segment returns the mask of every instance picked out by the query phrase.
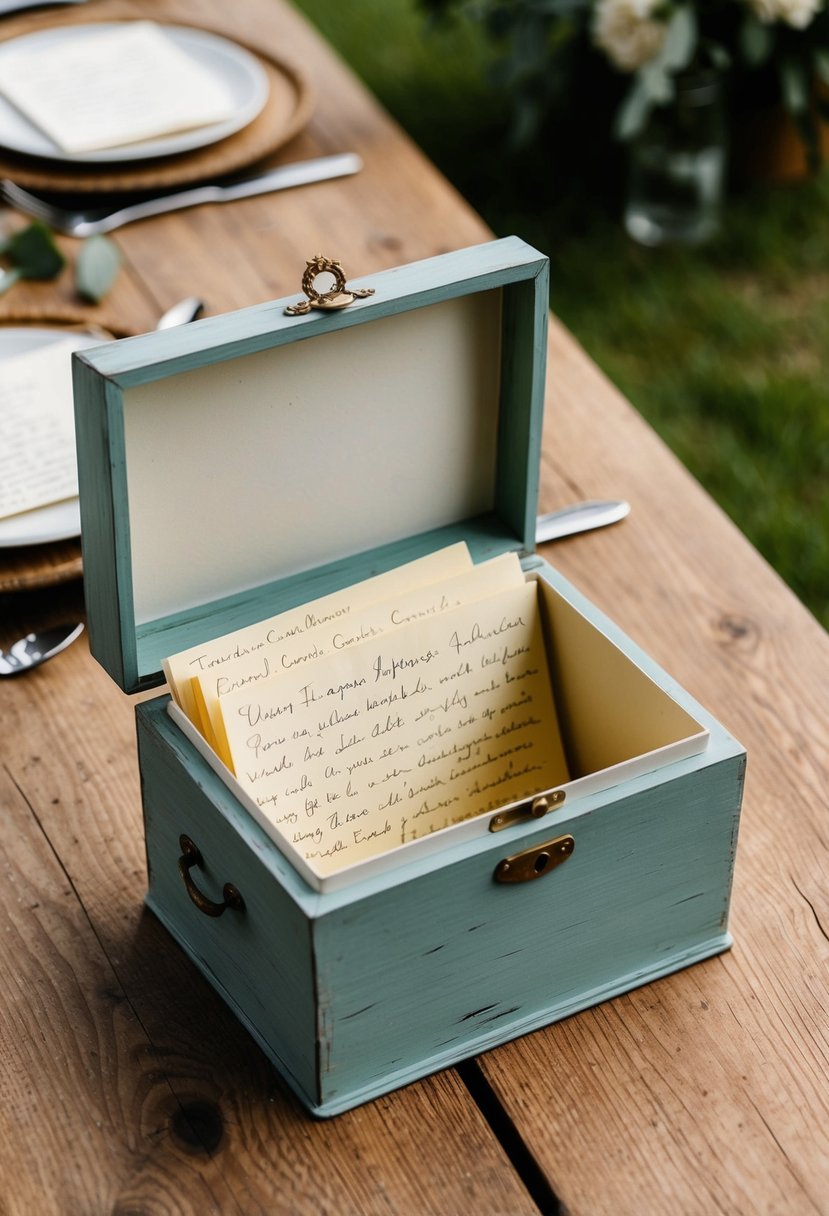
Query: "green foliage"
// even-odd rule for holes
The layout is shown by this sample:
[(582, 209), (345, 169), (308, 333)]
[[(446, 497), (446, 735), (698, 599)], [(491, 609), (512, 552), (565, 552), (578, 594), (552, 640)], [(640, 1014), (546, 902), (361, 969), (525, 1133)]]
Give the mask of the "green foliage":
[(75, 284), (78, 294), (83, 298), (96, 303), (101, 301), (113, 284), (120, 266), (120, 256), (117, 246), (104, 235), (90, 237), (82, 246), (75, 265)]
[(414, 0), (438, 21), (460, 16), (479, 27), (496, 57), (492, 78), (508, 88), (517, 139), (532, 140), (561, 100), (571, 94), (578, 74), (602, 64), (616, 75), (620, 103), (609, 128), (622, 140), (634, 139), (644, 128), (653, 109), (672, 103), (677, 78), (686, 72), (716, 70), (729, 77), (729, 91), (738, 105), (741, 91), (765, 90), (772, 81), (775, 94), (793, 117), (813, 167), (821, 163), (815, 112), (823, 106), (813, 84), (829, 72), (829, 7), (821, 0), (802, 0), (796, 7), (784, 0), (644, 0), (638, 4), (619, 4), (617, 0)]
[[(0, 295), (21, 279), (50, 280), (58, 276), (66, 264), (66, 259), (56, 244), (51, 230), (38, 220), (13, 233), (0, 243), (0, 257), (5, 257), (12, 265), (0, 273)], [(120, 264), (120, 255), (114, 243), (106, 237), (99, 236), (83, 241), (75, 266), (75, 286), (80, 297), (98, 304), (114, 283)]]
[(829, 204), (829, 181), (824, 180), (791, 194), (755, 192), (733, 204), (721, 239), (704, 251), (644, 251), (626, 240), (616, 224), (601, 222), (588, 237), (568, 243), (552, 254), (553, 307), (595, 358), (825, 625), (829, 625), (829, 391), (825, 370), (825, 351), (829, 350), (829, 312), (824, 303), (829, 275), (829, 239), (814, 222)]
[[(501, 236), (514, 231), (552, 256), (552, 308), (823, 623), (829, 627), (829, 249), (829, 172), (795, 189), (759, 189), (730, 203), (722, 238), (701, 251), (645, 250), (631, 244), (622, 231), (612, 163), (616, 149), (589, 129), (590, 109), (580, 107), (582, 80), (572, 81), (569, 103), (525, 154), (508, 144), (503, 97), (491, 84), (489, 51), (478, 27), (424, 28), (415, 0), (365, 0), (357, 7), (334, 0), (300, 0), (303, 7), (445, 173)], [(383, 40), (369, 37), (370, 29), (383, 27)], [(588, 96), (600, 96), (594, 75)], [(562, 138), (576, 127), (577, 144)], [(587, 168), (576, 159), (582, 145)]]
[(55, 244), (51, 231), (39, 221), (35, 221), (7, 238), (0, 246), (0, 256), (4, 256), (11, 264), (11, 268), (5, 271), (0, 278), (0, 295), (21, 279), (47, 280), (55, 278), (65, 265), (65, 259)]

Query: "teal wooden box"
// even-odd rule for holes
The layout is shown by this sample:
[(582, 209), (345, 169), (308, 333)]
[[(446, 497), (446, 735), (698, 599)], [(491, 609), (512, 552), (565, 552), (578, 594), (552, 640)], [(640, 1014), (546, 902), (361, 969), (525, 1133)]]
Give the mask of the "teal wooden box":
[[(161, 684), (160, 661), (171, 654), (464, 538), (477, 561), (511, 549), (522, 553), (526, 577), (537, 580), (550, 662), (572, 775), (559, 808), (493, 833), (490, 815), (458, 825), (329, 882), (314, 882), (245, 804), (162, 696), (137, 705), (137, 727), (149, 877), (147, 903), (237, 1015), (311, 1112), (328, 1116), (729, 947), (727, 919), (745, 763), (744, 749), (709, 714), (534, 551), (549, 282), (546, 258), (513, 237), (360, 280), (377, 293), (339, 312), (290, 317), (280, 301), (78, 353), (74, 366), (86, 594), (92, 652), (124, 690), (133, 692)], [(493, 880), (500, 860), (567, 834), (576, 842), (572, 857), (537, 880), (503, 886)], [(202, 858), (194, 879), (207, 898), (220, 903), (227, 881), (242, 893), (245, 908), (206, 917), (193, 901), (179, 871), (182, 834), (196, 842)]]

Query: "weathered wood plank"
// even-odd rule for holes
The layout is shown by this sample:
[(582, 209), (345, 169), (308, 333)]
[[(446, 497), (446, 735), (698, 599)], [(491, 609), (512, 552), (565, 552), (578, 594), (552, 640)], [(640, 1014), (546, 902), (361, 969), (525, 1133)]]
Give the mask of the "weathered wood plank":
[(675, 1209), (684, 1213), (812, 1213), (829, 1211), (829, 901), (825, 879), (829, 848), (826, 825), (829, 760), (829, 643), (823, 631), (563, 331), (553, 327), (541, 506), (547, 510), (573, 497), (627, 496), (634, 508), (624, 524), (550, 548), (550, 560), (615, 619), (728, 726), (749, 749), (748, 777), (732, 907), (733, 951), (483, 1057), (480, 1065), (571, 1214), (664, 1213), (667, 1195)]
[[(20, 833), (6, 833), (13, 872), (35, 846), (54, 863), (42, 882), (52, 900), (66, 886), (67, 922), (82, 941), (75, 964), (90, 1037), (103, 1041), (115, 992), (132, 1037), (121, 1034), (117, 1069), (84, 1056), (74, 1071), (74, 1135), (90, 1147), (73, 1153), (59, 1129), (51, 1060), (71, 1053), (75, 1019), (57, 1013), (42, 1033), (31, 1021), (7, 1045), (18, 1075), (30, 1069), (38, 1100), (32, 1136), (9, 1138), (1, 1163), (4, 1212), (178, 1212), (359, 1213), (534, 1212), (534, 1205), (456, 1074), (445, 1074), (326, 1124), (312, 1122), (288, 1093), (240, 1026), (140, 902), (146, 885), (132, 709), (88, 656), (85, 640), (25, 681), (0, 685), (4, 760), (24, 802), (36, 808), (40, 826), (19, 807)], [(294, 13), (267, 0), (233, 7), (212, 3), (147, 3), (140, 13), (205, 24), (303, 58), (318, 80), (321, 102), (312, 126), (279, 159), (296, 159), (349, 147), (362, 152), (368, 168), (344, 192), (337, 184), (170, 216), (116, 234), (126, 264), (117, 286), (93, 317), (119, 333), (148, 330), (160, 310), (185, 294), (201, 295), (212, 313), (248, 305), (295, 290), (306, 258), (323, 245), (342, 258), (353, 276), (487, 238), (485, 228)], [(38, 621), (67, 617), (81, 610), (77, 587), (50, 591), (48, 603), (30, 595), (5, 598), (0, 646)], [(18, 304), (78, 321), (69, 280), (58, 285), (19, 285)], [(39, 966), (33, 948), (10, 959), (19, 985), (30, 986)], [(97, 1130), (95, 1098), (119, 1110), (119, 1126)], [(52, 995), (54, 1008), (71, 1007), (59, 976)], [(6, 1120), (18, 1118), (22, 1094), (6, 1107)], [(409, 192), (412, 200), (408, 218), (399, 203)], [(413, 225), (411, 241), (394, 235)], [(18, 1173), (30, 1183), (13, 1188)], [(15, 903), (9, 914), (26, 917)]]
[[(634, 636), (749, 747), (749, 776), (733, 908), (734, 951), (490, 1054), (481, 1061), (486, 1076), (571, 1214), (688, 1212), (791, 1213), (829, 1211), (827, 1124), (827, 781), (827, 638), (562, 330), (553, 327), (541, 508), (550, 509), (576, 497), (627, 496), (634, 514), (621, 526), (559, 544), (549, 551), (555, 565)], [(7, 1212), (400, 1212), (524, 1212), (534, 1208), (452, 1073), (325, 1124), (311, 1124), (278, 1084), (257, 1050), (140, 903), (145, 877), (131, 711), (79, 645), (37, 674), (0, 685), (3, 760), (13, 781), (2, 799), (5, 857), (17, 884), (2, 893), (2, 1072), (13, 1079), (0, 1127), (0, 1210)], [(160, 310), (185, 294), (202, 295), (213, 313), (295, 291), (305, 259), (318, 251), (340, 258), (352, 276), (487, 239), (485, 227), (292, 11), (270, 0), (248, 0), (229, 9), (218, 0), (146, 0), (141, 13), (204, 23), (299, 57), (313, 72), (320, 100), (312, 125), (278, 159), (353, 149), (365, 156), (366, 170), (355, 179), (138, 224), (116, 234), (127, 266), (115, 290), (92, 316), (119, 333), (146, 330)], [(3, 600), (0, 646), (31, 626), (80, 610), (72, 588)], [(13, 305), (83, 320), (66, 282), (17, 286), (0, 305), (3, 317), (18, 316)]]
[[(532, 1213), (533, 1205), (457, 1075), (446, 1073), (330, 1123), (313, 1123), (283, 1086), (252, 1041), (141, 902), (146, 885), (131, 705), (89, 658), (83, 639), (58, 659), (20, 682), (0, 686), (4, 726), (4, 923), (0, 1001), (5, 1087), (0, 1168), (7, 1212), (262, 1212), (399, 1213), (489, 1210)], [(27, 1184), (13, 1191), (6, 1184), (20, 1169)]]

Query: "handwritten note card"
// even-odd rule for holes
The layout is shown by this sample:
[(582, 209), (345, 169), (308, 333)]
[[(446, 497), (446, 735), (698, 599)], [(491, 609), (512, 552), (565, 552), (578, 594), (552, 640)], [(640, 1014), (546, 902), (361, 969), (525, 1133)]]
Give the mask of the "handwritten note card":
[(422, 619), (307, 664), (276, 679), (228, 693), (219, 701), (237, 779), (287, 839), (322, 875), (568, 780), (568, 772), (557, 721), (541, 628), (535, 583), (530, 582), (480, 601)]
[(77, 345), (71, 339), (0, 362), (0, 519), (78, 495), (71, 372), (71, 354)]
[(434, 583), (470, 569), (472, 564), (467, 545), (459, 543), (278, 615), (176, 654), (163, 661), (163, 669), (174, 699), (190, 720), (206, 735), (208, 724), (203, 723), (193, 694), (192, 679), (202, 673), (219, 677), (232, 670), (237, 680), (261, 670), (263, 661), (268, 655), (271, 668), (279, 668), (282, 643), (291, 638), (303, 637), (311, 646), (318, 630), (334, 624), (346, 625), (351, 613), (364, 606), (396, 595), (406, 590)]
[(510, 553), (479, 565), (449, 580), (411, 590), (400, 588), (393, 598), (366, 606), (353, 605), (347, 619), (327, 619), (312, 631), (285, 633), (284, 628), (274, 630), (279, 642), (251, 656), (223, 665), (219, 672), (210, 671), (198, 675), (193, 682), (193, 691), (205, 728), (203, 732), (225, 763), (233, 770), (233, 764), (225, 734), (220, 699), (229, 692), (278, 679), (326, 656), (335, 656), (341, 651), (412, 622), (429, 618), (467, 603), (472, 603), (508, 588), (523, 586), (524, 579), (517, 556)]
[(162, 29), (149, 22), (127, 22), (108, 29), (71, 29), (44, 42), (41, 38), (5, 53), (0, 89), (17, 108), (67, 153), (81, 153), (130, 143), (227, 119), (233, 112), (234, 99), (226, 85), (183, 51)]

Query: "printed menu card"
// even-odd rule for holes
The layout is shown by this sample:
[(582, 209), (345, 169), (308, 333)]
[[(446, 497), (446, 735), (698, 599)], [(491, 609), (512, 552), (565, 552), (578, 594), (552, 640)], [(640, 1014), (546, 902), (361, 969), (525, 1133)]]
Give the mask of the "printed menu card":
[[(526, 580), (513, 553), (473, 567), (463, 545), (368, 581), (166, 661), (165, 670), (175, 697), (268, 821), (322, 875), (561, 784), (570, 777), (558, 725), (535, 583)], [(436, 575), (439, 563), (462, 568)]]
[(71, 353), (79, 344), (70, 338), (31, 352), (22, 354), (0, 362), (0, 519), (78, 496), (71, 369)]

